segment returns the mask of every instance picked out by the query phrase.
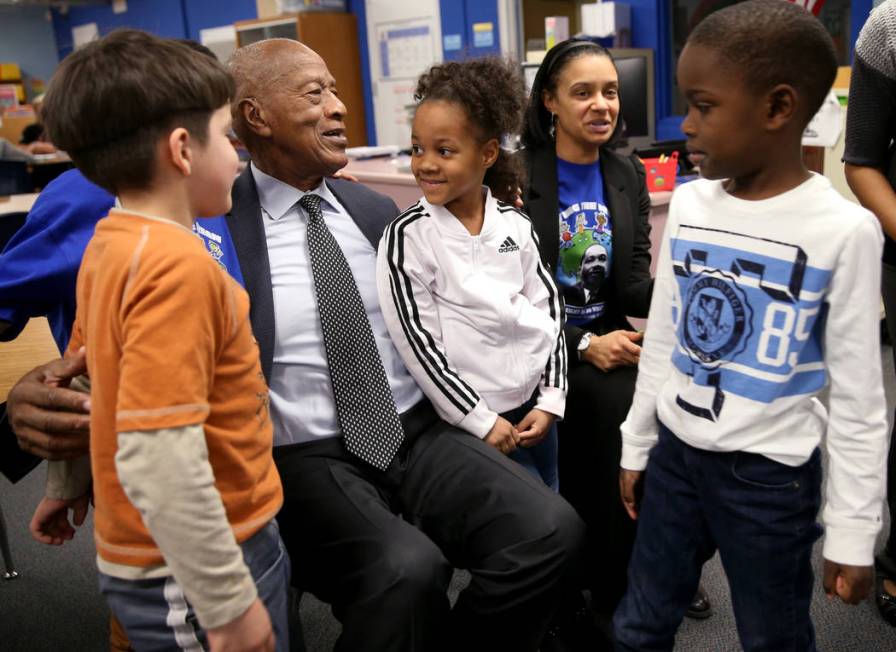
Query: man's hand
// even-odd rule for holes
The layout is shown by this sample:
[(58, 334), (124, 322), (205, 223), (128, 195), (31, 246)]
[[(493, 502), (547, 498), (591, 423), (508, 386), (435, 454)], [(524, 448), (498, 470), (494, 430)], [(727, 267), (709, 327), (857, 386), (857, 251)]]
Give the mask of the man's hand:
[(633, 331), (615, 330), (603, 336), (592, 336), (587, 349), (582, 353), (582, 358), (602, 371), (609, 371), (620, 366), (630, 366), (638, 364), (642, 347), (635, 343), (641, 341), (643, 334)]
[(637, 520), (642, 490), (643, 471), (635, 471), (624, 469), (620, 469), (619, 484), (620, 482), (620, 493), (624, 507), (629, 516), (633, 520)]
[(275, 637), (273, 632), (269, 615), (261, 600), (257, 598), (244, 613), (229, 623), (217, 628), (211, 628), (206, 631), (211, 652), (273, 652), (275, 648)]
[(533, 408), (515, 427), (519, 441), (519, 446), (524, 447), (530, 447), (535, 445), (544, 439), (551, 427), (555, 419), (554, 415), (536, 408)]
[(498, 416), (494, 425), (483, 440), (506, 455), (515, 450), (519, 442), (519, 436), (511, 423), (503, 418)]
[[(89, 504), (89, 493), (81, 497), (67, 500), (59, 499), (43, 498), (36, 509), (29, 526), (32, 536), (39, 542), (50, 545), (61, 545), (66, 541), (72, 539), (75, 533), (75, 527), (82, 525), (86, 517)], [(72, 510), (72, 520), (70, 524), (68, 517), (68, 510)]]
[(76, 354), (65, 359), (57, 360), (37, 367), (20, 379), (10, 392), (7, 401), (7, 415), (21, 449), (44, 458), (54, 460), (75, 458), (87, 454), (89, 439), (89, 395), (66, 388), (71, 379), (86, 372), (85, 350), (83, 349)]
[(872, 566), (857, 566), (842, 564), (824, 559), (823, 570), (823, 584), (826, 595), (830, 599), (838, 597), (847, 604), (857, 604), (870, 595), (874, 575)]

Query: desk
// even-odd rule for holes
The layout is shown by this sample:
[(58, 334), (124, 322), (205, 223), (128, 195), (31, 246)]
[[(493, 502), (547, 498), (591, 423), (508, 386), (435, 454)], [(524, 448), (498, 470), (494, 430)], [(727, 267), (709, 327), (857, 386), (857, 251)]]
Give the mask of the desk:
[(5, 214), (25, 212), (26, 213), (31, 209), (37, 198), (39, 193), (32, 193), (28, 194), (24, 194), (0, 197), (0, 216)]
[(401, 172), (390, 158), (375, 158), (363, 160), (350, 160), (344, 171), (356, 177), (358, 181), (373, 190), (392, 198), (401, 211), (413, 205), (422, 196), (422, 192), (419, 188), (411, 172)]
[(10, 342), (0, 342), (0, 402), (5, 401), (10, 389), (23, 375), (38, 365), (60, 357), (55, 341), (52, 336), (47, 320), (42, 317), (31, 319), (22, 332), (16, 339)]
[[(360, 161), (351, 159), (344, 171), (357, 177), (360, 183), (393, 199), (401, 210), (412, 205), (423, 195), (410, 172), (399, 172), (389, 159), (381, 158)], [(672, 191), (650, 192), (651, 208), (649, 219), (651, 227), (651, 252), (652, 258), (651, 271), (654, 275), (661, 240), (668, 214), (668, 206), (672, 195)], [(4, 198), (0, 196), (0, 217), (5, 213), (29, 211), (38, 194), (23, 194)]]

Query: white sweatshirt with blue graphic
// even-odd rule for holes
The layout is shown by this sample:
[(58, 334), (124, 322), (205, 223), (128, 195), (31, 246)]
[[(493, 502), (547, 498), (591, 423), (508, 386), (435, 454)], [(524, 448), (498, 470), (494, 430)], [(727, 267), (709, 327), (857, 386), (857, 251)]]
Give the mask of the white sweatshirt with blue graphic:
[[(823, 520), (827, 530), (823, 556), (839, 563), (865, 565), (872, 563), (875, 538), (880, 528), (888, 439), (879, 336), (880, 257), (883, 239), (879, 224), (871, 213), (840, 196), (823, 176), (816, 175), (786, 193), (761, 201), (745, 201), (727, 194), (720, 181), (697, 180), (678, 189), (673, 196), (662, 245), (633, 404), (621, 428), (623, 440), (622, 468), (643, 471), (658, 434), (658, 419), (686, 444), (709, 451), (756, 453), (794, 467), (806, 462), (825, 434), (830, 466)], [(816, 397), (826, 385), (830, 388), (829, 410)]]

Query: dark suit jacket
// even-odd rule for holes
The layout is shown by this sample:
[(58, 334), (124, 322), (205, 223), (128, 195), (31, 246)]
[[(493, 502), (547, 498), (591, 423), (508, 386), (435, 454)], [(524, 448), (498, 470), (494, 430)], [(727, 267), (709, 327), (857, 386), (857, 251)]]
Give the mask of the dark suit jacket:
[[(650, 270), (650, 229), (648, 218), (650, 203), (643, 166), (634, 156), (626, 157), (607, 149), (601, 149), (600, 156), (604, 182), (605, 198), (613, 224), (613, 244), (612, 271), (606, 282), (610, 291), (607, 311), (595, 327), (599, 334), (622, 328), (631, 329), (626, 316), (647, 317), (653, 286)], [(529, 151), (524, 152), (528, 173), (528, 183), (524, 195), (524, 210), (531, 219), (539, 239), (540, 252), (544, 263), (554, 271), (559, 253), (559, 218), (557, 164), (556, 152), (552, 148)], [(574, 351), (585, 329), (566, 325), (567, 349)]]
[[(266, 380), (270, 383), (275, 334), (273, 293), (271, 283), (270, 266), (258, 193), (249, 167), (235, 181), (232, 192), (232, 208), (226, 219), (238, 258), (246, 289), (250, 297), (250, 319), (254, 335), (259, 344), (261, 364)], [(385, 227), (400, 213), (392, 200), (357, 183), (336, 179), (327, 179), (326, 184), (376, 250)], [(371, 268), (370, 273), (375, 275), (375, 270)]]

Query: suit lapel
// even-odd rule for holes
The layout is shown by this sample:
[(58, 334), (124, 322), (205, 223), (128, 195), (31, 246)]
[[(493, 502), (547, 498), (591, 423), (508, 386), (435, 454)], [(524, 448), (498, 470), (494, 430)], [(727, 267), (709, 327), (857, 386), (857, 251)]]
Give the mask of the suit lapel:
[(370, 211), (369, 204), (365, 205), (364, 198), (356, 190), (354, 182), (335, 179), (327, 179), (326, 184), (364, 235), (370, 242), (373, 248), (377, 250), (384, 226), (379, 220), (363, 219)]
[(226, 218), (250, 301), (250, 319), (254, 335), (258, 343), (262, 369), (266, 380), (270, 382), (275, 336), (274, 305), (268, 253), (259, 199), (251, 169), (247, 167), (234, 184), (232, 191), (232, 207)]
[(628, 163), (612, 152), (602, 152), (602, 167), (607, 205), (612, 221), (613, 252), (612, 275), (615, 282), (627, 279), (630, 272), (631, 256), (633, 241), (633, 216), (631, 212), (631, 205), (625, 193), (625, 170), (622, 166)]
[(536, 233), (539, 239), (543, 259), (553, 271), (556, 267), (559, 250), (558, 244), (559, 240), (558, 195), (556, 163), (556, 155), (552, 149), (543, 149), (534, 151), (530, 160), (529, 186), (524, 209), (532, 221)]

